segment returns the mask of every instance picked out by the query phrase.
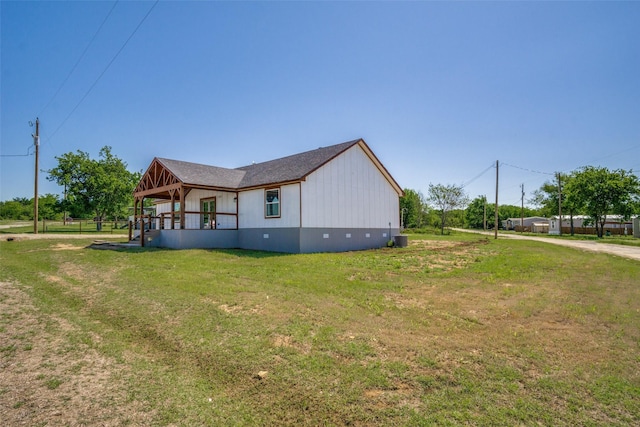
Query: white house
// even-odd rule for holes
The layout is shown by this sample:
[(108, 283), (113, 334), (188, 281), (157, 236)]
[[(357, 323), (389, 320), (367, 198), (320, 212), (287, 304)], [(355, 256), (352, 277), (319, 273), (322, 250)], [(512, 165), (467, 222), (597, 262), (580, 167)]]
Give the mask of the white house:
[[(606, 216), (606, 221), (604, 225), (604, 229), (612, 233), (618, 234), (631, 235), (633, 232), (633, 216), (629, 219), (625, 220), (623, 216), (614, 214), (610, 214)], [(595, 224), (592, 218), (587, 215), (574, 215), (572, 218), (568, 215), (563, 215), (561, 225), (563, 229), (569, 229), (571, 226), (571, 222), (573, 219), (573, 225), (574, 229), (578, 230), (577, 232), (582, 234), (592, 232), (590, 233), (595, 233)], [(560, 221), (558, 220), (558, 216), (552, 216), (549, 220), (550, 223), (549, 234), (560, 234)]]
[(142, 241), (145, 245), (172, 248), (240, 248), (295, 253), (357, 250), (384, 246), (400, 229), (399, 198), (404, 194), (401, 188), (363, 140), (359, 139), (266, 162), (230, 169), (159, 158), (155, 158), (141, 179), (134, 192), (136, 219), (145, 199), (153, 199), (156, 205), (155, 230), (146, 233)]
[(541, 223), (548, 222), (548, 218), (535, 216), (536, 217), (514, 218), (509, 218), (503, 222), (503, 227), (508, 230), (513, 230), (517, 227), (522, 225), (526, 228), (531, 228), (534, 223)]

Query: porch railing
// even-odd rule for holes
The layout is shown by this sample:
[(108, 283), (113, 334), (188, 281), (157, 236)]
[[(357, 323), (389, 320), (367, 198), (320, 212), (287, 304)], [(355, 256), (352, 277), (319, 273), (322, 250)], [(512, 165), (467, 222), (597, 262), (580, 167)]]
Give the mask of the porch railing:
[[(237, 213), (212, 212), (204, 211), (185, 211), (184, 229), (211, 229), (238, 230), (238, 217)], [(180, 212), (173, 212), (173, 227), (171, 227), (172, 221), (172, 212), (163, 212), (154, 218), (159, 219), (158, 229), (180, 229)], [(230, 221), (224, 219), (218, 227), (219, 218), (232, 218)], [(194, 216), (198, 217), (195, 221), (192, 218)], [(191, 221), (186, 220), (189, 218), (192, 219)], [(196, 223), (196, 228), (192, 225)], [(206, 221), (202, 220), (206, 217)]]
[[(229, 213), (198, 211), (185, 211), (184, 229), (190, 229), (194, 230), (201, 229), (208, 230), (238, 230), (238, 215), (235, 213)], [(167, 220), (171, 225), (171, 212), (164, 212), (156, 216), (146, 215), (136, 217), (133, 221), (129, 221), (129, 241), (140, 236), (141, 245), (144, 246), (144, 236), (146, 231), (171, 229), (171, 227), (166, 227)], [(173, 229), (180, 229), (180, 213), (176, 211), (173, 215)], [(226, 222), (218, 227), (217, 220), (221, 217), (233, 217), (232, 222)], [(194, 221), (186, 221), (187, 217), (197, 215), (197, 228), (189, 225), (193, 225)], [(208, 218), (205, 224), (203, 222), (204, 215)]]

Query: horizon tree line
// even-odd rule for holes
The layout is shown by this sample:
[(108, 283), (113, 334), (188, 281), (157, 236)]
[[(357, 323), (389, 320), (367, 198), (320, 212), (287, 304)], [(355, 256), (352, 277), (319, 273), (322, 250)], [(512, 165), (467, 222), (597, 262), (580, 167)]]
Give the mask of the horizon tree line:
[[(133, 191), (140, 179), (142, 172), (130, 172), (127, 168), (127, 163), (113, 154), (109, 145), (100, 150), (98, 159), (92, 159), (88, 153), (80, 151), (66, 153), (56, 158), (58, 165), (48, 172), (47, 180), (55, 182), (65, 189), (64, 197), (52, 194), (46, 194), (38, 198), (38, 217), (50, 220), (61, 220), (65, 215), (75, 218), (117, 219), (126, 217), (133, 202)], [(569, 217), (572, 225), (574, 215), (585, 215), (590, 217), (596, 227), (597, 235), (602, 238), (607, 215), (619, 215), (626, 219), (640, 213), (640, 180), (633, 172), (620, 169), (611, 171), (604, 167), (586, 166), (565, 175), (557, 174), (557, 182), (546, 181), (528, 200), (535, 208), (502, 204), (498, 208), (499, 223), (509, 218), (537, 216), (550, 217), (562, 212), (564, 217)], [(488, 203), (484, 194), (470, 200), (463, 186), (429, 183), (426, 197), (420, 190), (406, 188), (400, 200), (401, 227), (415, 229), (430, 227), (437, 228), (444, 234), (446, 227), (485, 228), (485, 216), (487, 219), (486, 229), (494, 228), (495, 203)], [(33, 220), (34, 199), (18, 198), (8, 201), (0, 201), (0, 219)]]

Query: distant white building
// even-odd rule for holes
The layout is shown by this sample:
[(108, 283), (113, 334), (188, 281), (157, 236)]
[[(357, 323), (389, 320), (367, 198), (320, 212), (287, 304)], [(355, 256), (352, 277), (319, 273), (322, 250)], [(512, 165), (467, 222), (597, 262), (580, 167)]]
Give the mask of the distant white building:
[(523, 226), (530, 229), (534, 223), (548, 223), (548, 218), (543, 217), (534, 216), (536, 217), (515, 218), (509, 218), (503, 221), (503, 227), (507, 230), (514, 230), (516, 227)]
[[(618, 234), (631, 235), (633, 231), (633, 218), (626, 220), (620, 215), (607, 215), (604, 227), (605, 230), (623, 230), (618, 232)], [(584, 215), (575, 215), (572, 217), (563, 214), (561, 226), (565, 229), (570, 229), (572, 225), (571, 223), (573, 219), (573, 229), (584, 229), (579, 231), (595, 229), (595, 224), (590, 216)], [(558, 220), (558, 216), (552, 216), (549, 220), (549, 234), (560, 234), (560, 221)]]

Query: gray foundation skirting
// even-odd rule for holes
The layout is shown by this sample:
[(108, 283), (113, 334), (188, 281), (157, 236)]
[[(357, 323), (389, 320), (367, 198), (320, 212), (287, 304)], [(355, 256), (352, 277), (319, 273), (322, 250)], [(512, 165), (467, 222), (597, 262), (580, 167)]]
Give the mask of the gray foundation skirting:
[(197, 248), (234, 248), (291, 253), (340, 252), (384, 247), (389, 240), (393, 240), (393, 236), (399, 234), (399, 229), (367, 229), (333, 228), (256, 228), (236, 230), (163, 230), (152, 240), (148, 242), (146, 246), (178, 249)]

